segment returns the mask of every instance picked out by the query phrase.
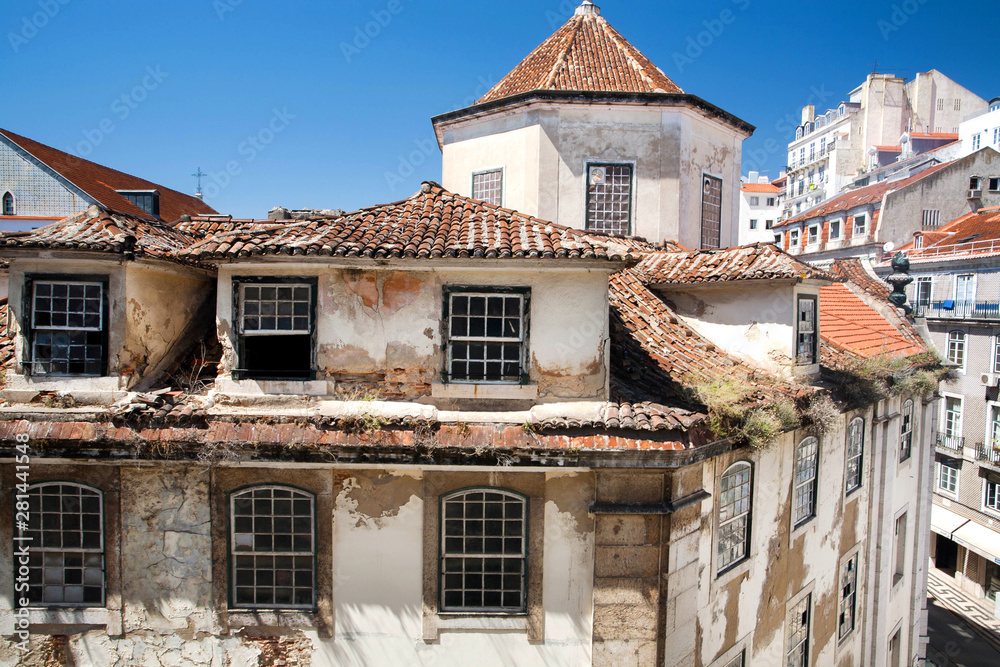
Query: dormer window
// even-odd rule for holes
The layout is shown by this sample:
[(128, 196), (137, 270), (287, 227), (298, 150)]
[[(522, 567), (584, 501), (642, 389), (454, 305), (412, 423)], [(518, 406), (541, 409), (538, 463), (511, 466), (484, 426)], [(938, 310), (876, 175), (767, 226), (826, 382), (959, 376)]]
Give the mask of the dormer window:
[(160, 213), (159, 200), (159, 192), (154, 190), (152, 191), (118, 191), (123, 197), (138, 208), (155, 217), (159, 217)]
[(2, 216), (14, 216), (15, 214), (14, 200), (13, 196), (10, 192), (6, 192), (3, 196), (2, 201)]
[(799, 230), (792, 230), (790, 233), (790, 246), (794, 247), (799, 245)]
[(867, 220), (865, 215), (859, 215), (854, 217), (854, 223), (853, 236), (865, 236), (867, 233)]
[(810, 245), (819, 243), (819, 228), (817, 225), (813, 225), (808, 228), (808, 242)]
[(527, 380), (525, 365), (527, 346), (529, 301), (530, 291), (526, 288), (504, 289), (478, 288), (447, 288), (445, 295), (446, 319), (448, 325), (446, 381), (458, 383), (522, 384)]
[(234, 379), (281, 380), (309, 380), (313, 378), (313, 346), (315, 295), (315, 281), (260, 279), (238, 279), (239, 344), (240, 368), (234, 371)]
[(31, 295), (30, 344), (30, 373), (36, 376), (103, 376), (106, 365), (105, 281), (28, 280), (27, 289)]

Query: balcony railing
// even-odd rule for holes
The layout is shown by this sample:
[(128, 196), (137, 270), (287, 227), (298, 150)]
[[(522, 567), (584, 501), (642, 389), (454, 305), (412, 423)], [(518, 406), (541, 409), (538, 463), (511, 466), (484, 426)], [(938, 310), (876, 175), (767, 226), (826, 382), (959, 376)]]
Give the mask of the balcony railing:
[(959, 453), (963, 451), (965, 442), (965, 438), (951, 435), (939, 431), (936, 435), (935, 446), (939, 448), (945, 449)]
[(930, 303), (917, 304), (914, 310), (916, 316), (940, 319), (963, 320), (975, 319), (1000, 320), (1000, 301), (961, 301), (948, 300)]
[(991, 240), (941, 246), (912, 250), (907, 253), (910, 260), (920, 260), (941, 259), (961, 256), (985, 254), (1000, 253), (1000, 238)]
[(1000, 466), (1000, 444), (995, 445), (991, 443), (977, 443), (976, 448), (976, 458), (980, 461), (989, 463), (996, 466)]

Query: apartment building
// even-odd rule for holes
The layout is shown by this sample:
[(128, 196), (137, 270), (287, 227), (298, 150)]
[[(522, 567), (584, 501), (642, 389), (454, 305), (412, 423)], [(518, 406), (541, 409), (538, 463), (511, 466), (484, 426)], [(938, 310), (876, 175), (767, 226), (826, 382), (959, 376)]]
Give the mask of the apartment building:
[(775, 239), (774, 226), (781, 221), (785, 192), (783, 188), (777, 184), (785, 178), (784, 172), (774, 184), (766, 176), (762, 176), (757, 172), (750, 172), (741, 187), (740, 211), (738, 245), (745, 245), (764, 242), (769, 243)]

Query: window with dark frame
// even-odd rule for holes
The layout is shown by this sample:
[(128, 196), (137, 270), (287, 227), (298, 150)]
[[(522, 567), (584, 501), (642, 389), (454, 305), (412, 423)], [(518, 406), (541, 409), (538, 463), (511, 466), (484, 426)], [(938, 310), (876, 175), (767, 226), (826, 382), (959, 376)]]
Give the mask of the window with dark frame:
[(315, 282), (268, 282), (245, 279), (237, 281), (239, 309), (240, 367), (233, 375), (240, 379), (308, 380), (313, 378), (313, 335), (315, 292)]
[(811, 598), (811, 594), (804, 597), (792, 610), (789, 617), (788, 648), (786, 663), (788, 667), (808, 667), (809, 661)]
[(730, 660), (724, 667), (745, 667), (745, 658), (746, 650), (744, 649), (737, 655)]
[(28, 495), (28, 530), (20, 533), (30, 546), (28, 596), (31, 606), (76, 608), (103, 607), (105, 596), (103, 497), (100, 491), (83, 485), (69, 482), (46, 482), (29, 486)]
[(106, 338), (104, 305), (105, 297), (105, 284), (101, 282), (30, 280), (31, 303), (30, 364), (31, 374), (39, 376), (103, 376), (105, 369)]
[(850, 424), (848, 430), (846, 474), (846, 493), (849, 494), (861, 487), (863, 467), (863, 445), (865, 426), (863, 418), (856, 418)]
[(797, 338), (796, 359), (798, 365), (811, 365), (817, 363), (817, 301), (816, 297), (799, 296), (797, 307), (797, 327), (796, 334)]
[(718, 570), (720, 574), (740, 562), (746, 559), (749, 553), (750, 525), (752, 506), (752, 465), (747, 462), (738, 462), (726, 470), (721, 479), (720, 486), (718, 561)]
[(625, 237), (630, 233), (631, 219), (633, 170), (632, 165), (599, 164), (592, 164), (588, 166), (587, 230)]
[(160, 199), (158, 191), (118, 191), (119, 194), (135, 206), (152, 216), (159, 217), (160, 213)]
[(806, 523), (815, 516), (816, 493), (818, 473), (818, 453), (819, 443), (816, 438), (811, 437), (803, 440), (796, 449), (793, 521), (796, 528)]
[(703, 188), (701, 238), (701, 244), (703, 249), (716, 249), (721, 247), (722, 192), (723, 180), (705, 174), (703, 178)]
[(908, 400), (903, 403), (902, 409), (900, 443), (900, 462), (904, 461), (910, 458), (912, 450), (913, 431), (914, 429), (913, 419), (914, 403), (912, 400)]
[(14, 216), (15, 212), (14, 199), (12, 193), (7, 192), (3, 195), (2, 202), (2, 216)]
[(471, 288), (467, 290), (451, 290), (446, 292), (448, 330), (447, 377), (450, 382), (471, 383), (522, 383), (525, 377), (528, 290), (487, 292)]
[(516, 493), (499, 489), (468, 489), (441, 497), (442, 524), (440, 554), (440, 607), (442, 612), (521, 614), (526, 611), (527, 571), (527, 531), (528, 499)]
[(315, 579), (315, 497), (311, 494), (291, 487), (271, 486), (256, 486), (230, 494), (230, 521), (231, 603), (235, 609), (314, 609), (316, 596)]
[(839, 610), (839, 639), (845, 639), (856, 627), (856, 610), (858, 557), (856, 553), (852, 558), (848, 559), (842, 567), (840, 580), (841, 592)]
[(488, 204), (499, 206), (503, 206), (503, 170), (501, 169), (473, 173), (472, 198), (482, 201)]
[(895, 538), (894, 545), (894, 568), (893, 585), (897, 584), (905, 575), (906, 563), (907, 515), (904, 511), (895, 521), (894, 534)]

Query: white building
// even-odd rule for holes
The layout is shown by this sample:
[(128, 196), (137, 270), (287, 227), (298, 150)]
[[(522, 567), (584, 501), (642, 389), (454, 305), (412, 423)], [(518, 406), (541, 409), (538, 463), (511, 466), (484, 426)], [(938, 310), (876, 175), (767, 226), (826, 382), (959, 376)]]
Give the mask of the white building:
[(775, 241), (775, 234), (772, 230), (781, 220), (785, 192), (782, 188), (770, 182), (766, 176), (761, 176), (756, 172), (751, 172), (741, 187), (740, 211), (738, 245), (765, 242), (769, 243)]
[(987, 112), (969, 119), (962, 123), (959, 128), (959, 139), (961, 147), (960, 151), (962, 156), (968, 155), (988, 146), (1000, 151), (1000, 98), (994, 98)]

